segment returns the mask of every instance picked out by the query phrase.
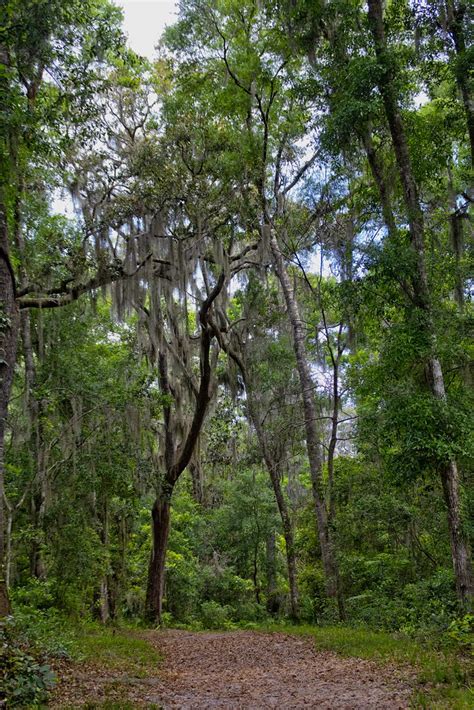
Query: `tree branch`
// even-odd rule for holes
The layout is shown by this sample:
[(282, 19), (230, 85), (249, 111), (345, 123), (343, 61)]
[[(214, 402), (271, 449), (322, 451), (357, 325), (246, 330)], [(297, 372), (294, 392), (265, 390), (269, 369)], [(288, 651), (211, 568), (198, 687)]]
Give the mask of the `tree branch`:
[(199, 321), (201, 325), (201, 342), (200, 365), (201, 373), (200, 384), (192, 423), (183, 446), (176, 463), (167, 473), (170, 479), (169, 483), (173, 485), (190, 462), (196, 442), (202, 427), (210, 398), (211, 371), (210, 358), (210, 348), (215, 331), (209, 323), (209, 312), (213, 303), (223, 289), (226, 277), (224, 270), (220, 275), (214, 287), (201, 306), (199, 314)]

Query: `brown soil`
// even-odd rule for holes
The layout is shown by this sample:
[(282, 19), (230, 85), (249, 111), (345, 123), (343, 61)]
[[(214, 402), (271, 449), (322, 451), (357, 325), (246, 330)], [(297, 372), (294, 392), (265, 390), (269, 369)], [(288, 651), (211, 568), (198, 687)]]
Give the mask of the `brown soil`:
[(406, 708), (410, 689), (401, 679), (395, 670), (382, 669), (369, 662), (357, 659), (344, 659), (328, 652), (318, 652), (312, 639), (278, 633), (268, 634), (244, 631), (225, 633), (212, 633), (198, 634), (179, 631), (168, 631), (158, 635), (155, 642), (163, 652), (166, 659), (162, 675), (163, 687), (161, 701), (165, 708), (201, 709), (210, 708), (242, 709), (285, 708), (351, 709), (356, 708)]
[(365, 660), (341, 657), (329, 652), (317, 651), (313, 639), (278, 633), (263, 633), (247, 631), (194, 633), (174, 630), (147, 633), (146, 638), (163, 654), (163, 663), (158, 670), (158, 675), (145, 678), (130, 678), (123, 674), (118, 677), (96, 671), (93, 675), (83, 667), (81, 676), (72, 672), (59, 689), (53, 707), (60, 708), (84, 706), (95, 707), (94, 703), (105, 699), (119, 701), (115, 708), (128, 701), (135, 707), (155, 707), (169, 709), (204, 710), (210, 708), (241, 710), (317, 708), (321, 710), (350, 710), (371, 708), (381, 710), (408, 708), (411, 691), (407, 673), (395, 667), (380, 666)]

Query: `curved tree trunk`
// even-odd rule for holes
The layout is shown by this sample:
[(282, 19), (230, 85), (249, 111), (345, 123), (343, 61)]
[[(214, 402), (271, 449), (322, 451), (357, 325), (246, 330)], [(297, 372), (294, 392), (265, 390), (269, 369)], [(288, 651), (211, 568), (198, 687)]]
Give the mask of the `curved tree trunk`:
[[(305, 425), (306, 442), (317, 522), (319, 540), (328, 596), (335, 598), (342, 597), (334, 540), (328, 521), (328, 516), (324, 496), (322, 481), (322, 460), (321, 443), (318, 436), (316, 424), (317, 416), (314, 398), (314, 385), (311, 375), (306, 351), (304, 326), (289, 275), (275, 235), (271, 232), (269, 242), (276, 269), (277, 275), (281, 284), (293, 333), (293, 343), (302, 394)], [(270, 225), (265, 225), (264, 229), (270, 229)]]
[[(333, 367), (333, 405), (331, 417), (331, 433), (329, 443), (327, 458), (328, 482), (327, 490), (328, 510), (328, 527), (332, 533), (335, 522), (336, 514), (336, 500), (334, 486), (334, 461), (338, 437), (340, 392), (339, 391), (339, 365), (342, 352), (340, 341), (342, 330), (342, 324), (339, 329), (338, 341), (338, 352), (336, 357), (331, 349), (331, 356)], [(342, 621), (346, 619), (345, 604), (344, 597), (338, 569), (336, 569), (336, 589), (339, 617)]]
[(297, 584), (296, 557), (292, 520), (286, 500), (281, 487), (281, 479), (277, 465), (273, 459), (268, 447), (265, 433), (255, 408), (251, 389), (249, 385), (247, 369), (242, 358), (229, 345), (223, 338), (221, 334), (214, 325), (214, 331), (222, 348), (237, 365), (241, 373), (244, 382), (247, 395), (247, 403), (248, 415), (255, 429), (261, 450), (273, 489), (282, 522), (283, 534), (285, 539), (288, 579), (290, 594), (290, 615), (296, 621), (299, 617), (299, 597)]

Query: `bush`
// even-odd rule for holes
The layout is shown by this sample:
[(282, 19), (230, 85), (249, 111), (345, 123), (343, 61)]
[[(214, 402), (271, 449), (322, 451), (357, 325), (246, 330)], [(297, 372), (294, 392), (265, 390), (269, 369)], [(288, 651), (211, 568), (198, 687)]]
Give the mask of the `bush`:
[(269, 615), (265, 607), (261, 604), (257, 604), (257, 602), (253, 600), (238, 602), (233, 608), (233, 614), (232, 619), (237, 622), (242, 620), (244, 621), (253, 623), (268, 620)]
[(0, 624), (0, 667), (2, 671), (1, 682), (3, 699), (7, 701), (8, 707), (36, 707), (45, 702), (49, 691), (56, 681), (49, 662), (52, 658), (70, 658), (74, 648), (74, 633), (70, 626), (57, 610), (51, 607), (52, 599), (49, 583), (33, 580), (26, 586), (11, 593), (15, 616), (9, 617)]
[(15, 609), (14, 621), (15, 631), (19, 641), (25, 645), (37, 648), (48, 658), (70, 658), (74, 642), (72, 630), (67, 630), (67, 623), (56, 609), (52, 609), (45, 611), (24, 607)]
[(453, 620), (449, 626), (447, 634), (450, 639), (455, 642), (457, 646), (467, 653), (474, 653), (474, 614), (465, 614), (464, 616)]
[(27, 586), (13, 590), (11, 595), (14, 612), (14, 621), (11, 622), (14, 626), (16, 636), (23, 645), (37, 648), (49, 658), (68, 658), (71, 654), (73, 642), (70, 620), (66, 619), (56, 608), (52, 607), (51, 583), (37, 580), (30, 580)]
[(30, 607), (36, 609), (48, 609), (54, 606), (54, 598), (53, 585), (51, 580), (46, 581), (35, 578), (29, 578), (27, 582), (20, 587), (15, 588), (11, 593), (12, 602), (15, 607)]
[(185, 555), (169, 550), (167, 557), (166, 580), (166, 607), (175, 619), (186, 623), (191, 620), (195, 612), (200, 590), (200, 584), (198, 560), (194, 557), (186, 558)]
[(253, 601), (253, 586), (251, 581), (243, 578), (236, 574), (232, 567), (225, 566), (218, 570), (213, 566), (208, 564), (203, 566), (201, 572), (202, 595), (207, 600), (215, 600), (223, 606), (243, 604)]
[(43, 655), (39, 653), (36, 648), (25, 643), (23, 634), (18, 630), (12, 617), (8, 617), (6, 621), (0, 624), (0, 668), (2, 668), (2, 694), (1, 699), (6, 701), (8, 707), (29, 707), (38, 705), (46, 700), (48, 692), (53, 686), (55, 682), (55, 676), (51, 669), (50, 665), (46, 663)]
[(233, 614), (233, 608), (227, 605), (222, 606), (216, 602), (212, 601), (203, 602), (201, 606), (201, 618), (204, 628), (217, 630), (218, 629), (227, 628), (231, 626), (231, 618)]

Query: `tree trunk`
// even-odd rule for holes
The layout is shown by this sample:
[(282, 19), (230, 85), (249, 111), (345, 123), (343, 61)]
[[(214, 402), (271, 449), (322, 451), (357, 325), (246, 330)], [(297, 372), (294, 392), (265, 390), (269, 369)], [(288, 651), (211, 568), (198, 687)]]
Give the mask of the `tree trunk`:
[[(152, 510), (152, 534), (153, 542), (149, 566), (145, 612), (147, 620), (159, 624), (161, 620), (164, 586), (165, 564), (170, 524), (170, 505), (174, 486), (181, 475), (190, 463), (204, 422), (211, 395), (212, 373), (210, 353), (214, 331), (209, 322), (209, 312), (215, 300), (223, 289), (226, 277), (223, 270), (215, 285), (201, 306), (199, 313), (199, 321), (201, 329), (200, 358), (200, 382), (191, 423), (186, 436), (181, 446), (177, 447), (175, 439), (174, 423), (169, 403), (163, 406), (165, 435), (164, 440), (164, 453), (166, 468), (165, 475)], [(166, 354), (163, 349), (157, 352), (159, 379), (162, 392), (167, 395), (171, 394)], [(162, 314), (158, 307), (156, 316), (161, 328), (163, 324)]]
[[(110, 608), (109, 603), (110, 595), (109, 578), (110, 568), (104, 572), (100, 585), (99, 598), (99, 617), (102, 624), (106, 624), (109, 620), (110, 616)], [(108, 551), (109, 547), (109, 509), (106, 497), (103, 502), (102, 513), (102, 528), (101, 532), (102, 544), (105, 551)]]
[(291, 617), (297, 620), (299, 616), (298, 596), (296, 566), (296, 557), (294, 544), (293, 527), (287, 504), (281, 486), (281, 478), (276, 464), (273, 459), (267, 444), (266, 436), (255, 408), (252, 390), (249, 384), (247, 369), (243, 360), (224, 340), (221, 334), (215, 330), (222, 348), (237, 365), (241, 373), (244, 382), (247, 395), (247, 405), (248, 415), (256, 431), (257, 437), (274, 492), (281, 519), (285, 541), (290, 598)]
[(198, 503), (202, 505), (204, 501), (204, 484), (202, 467), (198, 458), (194, 458), (196, 459), (189, 464), (189, 470), (191, 475), (192, 487), (192, 492), (194, 500)]
[(456, 192), (454, 188), (451, 171), (448, 168), (448, 180), (449, 200), (451, 213), (449, 217), (450, 226), (451, 244), (455, 260), (455, 276), (454, 299), (461, 313), (464, 308), (464, 290), (463, 267), (462, 262), (464, 254), (464, 242), (463, 215), (458, 213), (456, 201)]
[(441, 477), (448, 516), (453, 566), (455, 575), (457, 596), (466, 609), (472, 608), (473, 590), (471, 553), (463, 531), (461, 509), (459, 475), (456, 462), (452, 461), (441, 471)]
[[(329, 527), (322, 483), (322, 458), (321, 443), (318, 437), (316, 425), (316, 409), (314, 399), (314, 385), (311, 375), (306, 352), (304, 327), (289, 275), (275, 235), (271, 232), (269, 243), (274, 260), (277, 274), (281, 284), (293, 333), (293, 343), (302, 394), (305, 425), (306, 442), (317, 522), (319, 540), (328, 596), (334, 598), (338, 596), (339, 577), (333, 537)], [(270, 229), (269, 225), (265, 225), (263, 229)]]
[(293, 527), (287, 503), (284, 496), (281, 486), (281, 480), (278, 468), (269, 452), (264, 433), (259, 421), (257, 419), (252, 407), (250, 406), (250, 415), (256, 429), (257, 435), (262, 452), (273, 489), (279, 512), (282, 521), (283, 533), (285, 540), (287, 566), (290, 597), (290, 614), (293, 619), (297, 620), (299, 616), (298, 595), (296, 567), (296, 558), (294, 542)]
[(384, 221), (390, 236), (396, 235), (396, 226), (391, 203), (390, 189), (389, 184), (385, 177), (382, 164), (377, 155), (373, 142), (370, 126), (358, 132), (362, 140), (372, 174), (378, 189)]
[(10, 609), (5, 577), (5, 550), (4, 475), (5, 432), (8, 409), (16, 359), (17, 344), (19, 327), (19, 310), (16, 302), (15, 279), (9, 256), (8, 245), (8, 236), (5, 207), (2, 201), (0, 205), (0, 618), (8, 614)]
[[(35, 529), (30, 552), (30, 566), (31, 574), (39, 579), (46, 579), (46, 566), (43, 553), (45, 531), (44, 526), (48, 494), (42, 415), (43, 416), (44, 403), (36, 397), (36, 369), (32, 339), (30, 314), (28, 310), (23, 310), (20, 314), (20, 326), (25, 372), (25, 393), (26, 403), (30, 424), (30, 441), (31, 457), (36, 465), (34, 487), (34, 499), (32, 523)], [(19, 276), (19, 284), (22, 289), (27, 284), (25, 246), (22, 225), (22, 202), (24, 191), (24, 180), (21, 172), (18, 177), (18, 187), (15, 200), (13, 233), (15, 246), (20, 257)], [(42, 360), (42, 350), (39, 354)]]
[[(331, 419), (331, 434), (329, 443), (327, 459), (328, 481), (327, 491), (328, 505), (328, 527), (333, 535), (333, 527), (335, 523), (336, 509), (336, 503), (334, 487), (334, 460), (338, 437), (339, 415), (339, 403), (340, 399), (339, 390), (339, 363), (342, 352), (340, 342), (342, 331), (342, 325), (339, 330), (338, 339), (338, 353), (336, 358), (331, 350), (331, 355), (333, 367), (333, 409)], [(335, 572), (337, 576), (336, 583), (336, 593), (339, 617), (342, 622), (346, 619), (345, 606), (344, 598), (338, 568)]]
[(281, 488), (280, 477), (274, 466), (270, 466), (267, 461), (267, 468), (269, 472), (282, 523), (283, 533), (285, 540), (286, 556), (290, 598), (290, 617), (296, 621), (299, 617), (299, 609), (297, 580), (296, 567), (296, 558), (294, 542), (293, 526), (287, 505)]
[(461, 0), (456, 4), (455, 0), (446, 0), (446, 6), (448, 26), (448, 30), (454, 43), (456, 55), (456, 79), (458, 87), (462, 97), (465, 112), (471, 151), (471, 163), (474, 168), (474, 108), (471, 93), (470, 77), (469, 73), (472, 68), (468, 52), (466, 50), (466, 41), (464, 29), (464, 20), (466, 15), (467, 3)]
[(256, 603), (259, 605), (261, 601), (260, 596), (260, 588), (258, 582), (258, 551), (260, 536), (257, 534), (254, 544), (252, 566), (252, 578)]
[(101, 581), (100, 587), (99, 602), (99, 618), (101, 623), (105, 625), (108, 621), (110, 616), (109, 609), (109, 598), (108, 581), (106, 575)]
[(7, 504), (6, 499), (4, 502), (6, 510), (6, 529), (5, 552), (5, 581), (6, 589), (9, 590), (11, 585), (12, 550), (12, 535), (14, 511), (13, 506)]
[(279, 600), (277, 595), (276, 572), (276, 546), (275, 531), (273, 531), (267, 536), (266, 543), (266, 575), (267, 579), (266, 606), (267, 610), (270, 614), (275, 615), (278, 613), (280, 606)]
[[(440, 401), (446, 402), (446, 393), (441, 363), (437, 355), (436, 338), (425, 259), (423, 215), (420, 206), (417, 187), (413, 175), (404, 127), (396, 96), (393, 63), (388, 57), (383, 18), (382, 0), (369, 0), (369, 19), (377, 58), (382, 70), (379, 86), (392, 139), (409, 225), (411, 242), (416, 258), (416, 269), (413, 279), (413, 287), (416, 299), (415, 304), (424, 314), (424, 328), (431, 342), (431, 352), (428, 363), (430, 372), (430, 385), (433, 396)], [(458, 598), (462, 606), (467, 609), (471, 607), (474, 594), (474, 586), (470, 547), (462, 526), (460, 499), (460, 480), (456, 461), (453, 459), (442, 467), (441, 474), (445, 503), (447, 508), (453, 566), (456, 579), (456, 587)]]
[(170, 529), (170, 496), (163, 496), (156, 499), (152, 509), (152, 535), (153, 545), (149, 564), (148, 579), (145, 613), (147, 621), (157, 624), (161, 623), (162, 608), (165, 577), (165, 564), (168, 538)]
[(35, 534), (33, 543), (31, 571), (33, 576), (42, 580), (46, 579), (47, 573), (44, 554), (45, 532), (45, 520), (49, 496), (44, 443), (43, 423), (44, 401), (36, 399), (33, 393), (29, 400), (33, 404), (31, 415), (32, 424), (35, 429), (35, 443), (34, 447), (36, 456), (35, 499), (33, 523), (35, 530)]

